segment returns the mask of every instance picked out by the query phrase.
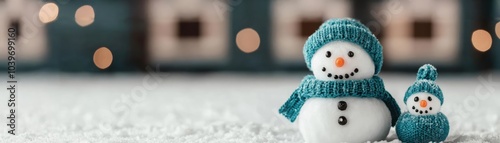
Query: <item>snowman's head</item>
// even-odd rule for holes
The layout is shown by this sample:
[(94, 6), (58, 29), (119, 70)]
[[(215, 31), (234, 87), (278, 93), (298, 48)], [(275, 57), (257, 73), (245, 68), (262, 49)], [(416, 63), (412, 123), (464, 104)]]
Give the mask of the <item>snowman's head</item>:
[(444, 101), (443, 94), (439, 86), (435, 82), (438, 74), (436, 68), (430, 64), (426, 64), (419, 68), (417, 75), (417, 79), (408, 89), (405, 94), (404, 101), (407, 107), (408, 111), (412, 114), (417, 115), (421, 115), (436, 114), (439, 112)]
[(358, 45), (350, 42), (342, 41), (333, 41), (323, 46), (316, 51), (313, 55), (311, 61), (311, 69), (315, 77), (320, 80), (356, 80), (370, 78), (375, 74), (375, 66), (373, 61), (368, 53)]
[(436, 114), (440, 112), (441, 106), (441, 100), (435, 96), (426, 92), (420, 92), (412, 95), (407, 99), (406, 104), (408, 110), (411, 114), (418, 115), (429, 115)]
[(370, 78), (380, 72), (383, 62), (383, 47), (375, 36), (368, 28), (358, 21), (350, 18), (339, 18), (325, 21), (306, 41), (303, 49), (304, 59), (307, 66), (313, 73), (318, 80), (353, 80)]

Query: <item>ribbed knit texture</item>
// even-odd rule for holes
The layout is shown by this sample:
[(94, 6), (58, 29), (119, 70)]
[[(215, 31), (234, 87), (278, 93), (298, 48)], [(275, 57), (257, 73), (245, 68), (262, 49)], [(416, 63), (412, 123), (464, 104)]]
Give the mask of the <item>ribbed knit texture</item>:
[(396, 127), (396, 132), (399, 139), (400, 140), (405, 143), (418, 143), (439, 142), (443, 141), (447, 138), (449, 131), (449, 123), (445, 115), (440, 112), (436, 114), (432, 115), (413, 115), (408, 112), (404, 112), (398, 120)]
[(384, 87), (383, 81), (379, 76), (374, 76), (370, 79), (356, 80), (349, 80), (327, 81), (318, 80), (312, 75), (307, 75), (302, 81), (300, 85), (292, 94), (288, 100), (283, 104), (279, 110), (280, 114), (284, 115), (287, 118), (292, 122), (294, 122), (298, 115), (305, 101), (311, 98), (328, 98), (349, 97), (372, 98), (376, 98), (382, 100), (386, 105), (390, 111), (392, 118), (392, 126), (394, 126), (397, 120), (401, 113), (398, 105), (393, 97), (386, 91)]
[(437, 70), (435, 67), (429, 64), (424, 64), (426, 65), (421, 66), (418, 71), (416, 80), (413, 85), (410, 86), (406, 92), (403, 100), (405, 104), (407, 103), (407, 99), (412, 95), (416, 93), (423, 92), (429, 93), (436, 96), (436, 97), (440, 99), (441, 103), (440, 104), (442, 105), (444, 101), (443, 94), (440, 88), (435, 82), (435, 79), (436, 81), (438, 75)]
[(371, 33), (369, 29), (358, 21), (353, 19), (347, 18), (340, 19), (331, 19), (323, 23), (318, 30), (309, 37), (305, 43), (303, 50), (304, 57), (308, 68), (311, 69), (311, 61), (312, 57), (316, 51), (326, 44), (333, 41), (344, 41), (351, 42), (358, 45), (366, 51), (371, 57), (375, 65), (375, 76), (379, 73), (382, 66), (383, 62), (382, 46), (376, 37)]
[(422, 66), (418, 69), (416, 80), (421, 80), (425, 79), (429, 80), (434, 81), (436, 80), (438, 75), (437, 70), (435, 67), (430, 64), (426, 64)]

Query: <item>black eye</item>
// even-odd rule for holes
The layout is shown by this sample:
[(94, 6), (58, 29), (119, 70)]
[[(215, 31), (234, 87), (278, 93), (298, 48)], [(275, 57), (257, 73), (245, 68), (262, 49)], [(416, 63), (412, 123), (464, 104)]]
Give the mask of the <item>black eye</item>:
[(326, 52), (326, 56), (327, 58), (331, 57), (331, 52), (329, 51)]
[(417, 98), (416, 96), (414, 99), (415, 102), (418, 102), (419, 100), (418, 96)]
[(354, 55), (355, 54), (351, 51), (349, 51), (348, 54), (349, 57), (353, 57)]
[(432, 99), (429, 95), (428, 100), (428, 101), (432, 101)]

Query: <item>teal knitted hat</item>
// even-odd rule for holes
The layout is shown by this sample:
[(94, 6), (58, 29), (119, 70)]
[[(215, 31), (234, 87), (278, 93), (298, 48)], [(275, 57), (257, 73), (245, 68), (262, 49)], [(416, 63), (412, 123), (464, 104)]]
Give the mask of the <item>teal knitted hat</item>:
[(351, 42), (358, 45), (366, 51), (371, 57), (375, 65), (375, 76), (379, 73), (382, 66), (383, 61), (382, 46), (376, 37), (371, 33), (369, 29), (358, 21), (350, 18), (342, 18), (340, 19), (331, 19), (325, 22), (320, 26), (318, 30), (309, 37), (305, 43), (303, 50), (304, 57), (308, 68), (311, 69), (311, 61), (312, 57), (316, 51), (326, 44), (330, 42), (337, 41), (344, 41)]
[(423, 92), (425, 92), (433, 95), (437, 97), (441, 102), (440, 104), (442, 105), (444, 101), (442, 92), (439, 86), (435, 83), (438, 73), (437, 74), (437, 69), (433, 66), (429, 64), (425, 64), (419, 68), (417, 75), (416, 80), (413, 85), (409, 87), (405, 94), (404, 101), (405, 105), (407, 103), (407, 99), (412, 95), (416, 93)]

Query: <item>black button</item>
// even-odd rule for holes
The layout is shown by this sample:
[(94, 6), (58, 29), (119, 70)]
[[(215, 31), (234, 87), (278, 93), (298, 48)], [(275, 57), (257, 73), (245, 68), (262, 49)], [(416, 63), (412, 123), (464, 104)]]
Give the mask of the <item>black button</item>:
[(344, 101), (339, 101), (338, 104), (338, 109), (344, 111), (342, 110), (346, 110), (347, 106), (347, 103)]
[(338, 122), (340, 125), (344, 125), (347, 124), (347, 120), (346, 117), (342, 116), (340, 116), (338, 120)]

